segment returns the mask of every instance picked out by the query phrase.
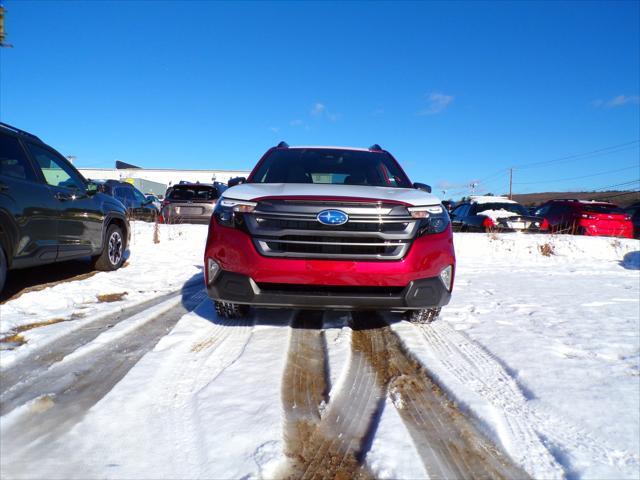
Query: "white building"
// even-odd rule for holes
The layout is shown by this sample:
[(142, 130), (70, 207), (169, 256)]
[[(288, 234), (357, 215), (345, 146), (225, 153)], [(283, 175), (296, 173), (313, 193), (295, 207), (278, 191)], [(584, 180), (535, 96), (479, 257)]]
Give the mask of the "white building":
[(125, 181), (127, 179), (140, 179), (163, 184), (167, 187), (178, 183), (181, 181), (205, 183), (210, 184), (214, 182), (220, 182), (227, 183), (230, 178), (239, 177), (247, 177), (250, 171), (236, 170), (189, 170), (167, 169), (125, 168), (126, 169), (106, 168), (78, 168), (84, 177), (89, 179), (102, 180), (112, 179)]

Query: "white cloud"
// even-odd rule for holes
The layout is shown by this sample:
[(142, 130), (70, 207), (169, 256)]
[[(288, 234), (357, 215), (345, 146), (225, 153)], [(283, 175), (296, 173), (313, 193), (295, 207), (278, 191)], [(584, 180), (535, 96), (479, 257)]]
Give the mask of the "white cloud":
[(304, 125), (304, 123), (303, 121), (299, 119), (295, 119), (290, 122), (290, 126), (300, 126)]
[(280, 129), (279, 127), (273, 127), (273, 126), (269, 128), (269, 130), (275, 133), (278, 133)]
[(640, 104), (640, 96), (636, 95), (618, 95), (606, 101), (601, 99), (595, 100), (592, 103), (593, 106), (597, 108), (607, 108), (607, 109), (619, 107), (629, 104)]
[(454, 100), (454, 95), (447, 95), (440, 92), (432, 92), (426, 96), (427, 102), (427, 107), (418, 113), (420, 115), (433, 115), (438, 114), (444, 111)]
[(310, 111), (310, 115), (314, 117), (321, 118), (325, 118), (332, 122), (334, 122), (340, 118), (340, 114), (333, 113), (328, 110), (325, 104), (318, 102), (316, 102), (312, 107)]
[(326, 106), (323, 104), (318, 102), (314, 104), (310, 112), (311, 116), (319, 116), (324, 115), (322, 114), (326, 112)]

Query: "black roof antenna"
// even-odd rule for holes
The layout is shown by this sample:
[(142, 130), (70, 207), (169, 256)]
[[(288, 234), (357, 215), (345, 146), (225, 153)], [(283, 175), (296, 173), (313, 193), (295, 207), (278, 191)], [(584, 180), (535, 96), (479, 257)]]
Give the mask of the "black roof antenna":
[(285, 141), (281, 141), (277, 146), (277, 148), (289, 148), (289, 146)]
[(381, 151), (383, 150), (379, 144), (374, 144), (368, 148), (370, 149), (368, 150), (373, 151)]

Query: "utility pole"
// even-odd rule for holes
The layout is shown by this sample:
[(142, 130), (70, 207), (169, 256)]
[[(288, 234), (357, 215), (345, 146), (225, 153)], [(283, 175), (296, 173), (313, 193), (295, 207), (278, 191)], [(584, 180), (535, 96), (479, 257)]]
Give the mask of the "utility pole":
[(513, 168), (510, 168), (509, 171), (509, 198), (511, 201), (512, 197), (512, 188), (513, 172)]
[(2, 5), (0, 3), (0, 47), (11, 48), (12, 48), (12, 45), (10, 44), (5, 43), (6, 36), (5, 27), (4, 28), (5, 22), (5, 13), (6, 11)]

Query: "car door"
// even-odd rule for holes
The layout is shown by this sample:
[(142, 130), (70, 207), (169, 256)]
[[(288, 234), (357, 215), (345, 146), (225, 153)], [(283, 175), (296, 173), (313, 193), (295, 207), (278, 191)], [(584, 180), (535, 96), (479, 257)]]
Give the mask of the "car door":
[(558, 231), (561, 227), (562, 215), (562, 211), (561, 204), (553, 203), (547, 207), (545, 215), (549, 224), (551, 231)]
[(101, 205), (96, 196), (87, 194), (85, 179), (63, 157), (53, 150), (42, 145), (38, 145), (28, 142), (27, 146), (35, 164), (39, 169), (39, 173), (49, 187), (56, 201), (56, 208), (58, 216), (58, 228), (57, 235), (59, 242), (57, 260), (89, 255), (93, 255), (99, 252), (102, 244), (102, 229), (104, 218)]
[(16, 136), (0, 133), (0, 242), (12, 267), (23, 267), (56, 261), (57, 251), (57, 222), (56, 203), (50, 190), (40, 179), (26, 153), (20, 140)]
[(134, 217), (142, 220), (151, 221), (155, 219), (155, 208), (150, 200), (147, 199), (140, 191), (135, 188), (132, 188), (131, 191), (133, 195), (135, 204), (134, 211)]
[(468, 208), (468, 204), (463, 204), (458, 206), (451, 212), (450, 216), (452, 224), (452, 229), (455, 231), (460, 231), (462, 227), (465, 213)]

